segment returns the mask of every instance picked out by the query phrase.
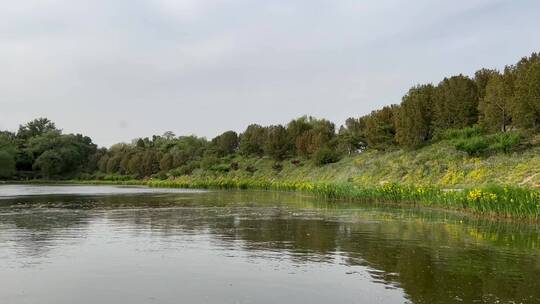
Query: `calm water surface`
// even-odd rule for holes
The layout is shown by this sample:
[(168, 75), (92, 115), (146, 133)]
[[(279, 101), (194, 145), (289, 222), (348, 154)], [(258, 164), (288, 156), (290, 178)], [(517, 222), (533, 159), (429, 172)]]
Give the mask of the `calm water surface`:
[(403, 207), (329, 202), (298, 194), (254, 191), (195, 191), (103, 186), (38, 186), (0, 185), (0, 303), (242, 303), (540, 303), (540, 228), (531, 224), (496, 222), (468, 218), (463, 215)]

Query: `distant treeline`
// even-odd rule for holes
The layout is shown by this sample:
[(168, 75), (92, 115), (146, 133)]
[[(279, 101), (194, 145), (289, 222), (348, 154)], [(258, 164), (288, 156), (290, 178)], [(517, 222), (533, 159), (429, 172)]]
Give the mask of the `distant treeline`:
[[(329, 120), (304, 117), (293, 120), (286, 125), (263, 126), (255, 124), (250, 125), (240, 135), (233, 131), (228, 131), (210, 140), (195, 136), (177, 136), (170, 131), (158, 137), (136, 139), (131, 144), (119, 143), (107, 149), (97, 147), (90, 138), (79, 134), (63, 134), (49, 119), (41, 118), (22, 125), (16, 133), (5, 131), (0, 132), (0, 178), (70, 178), (103, 174), (128, 175), (139, 178), (154, 176), (162, 177), (188, 175), (195, 170), (235, 170), (234, 156), (259, 157), (269, 157), (276, 160), (276, 167), (282, 160), (302, 158), (313, 160), (316, 164), (321, 165), (338, 161), (342, 156), (355, 154), (367, 149), (391, 149), (395, 147), (415, 149), (441, 138), (442, 134), (462, 129), (473, 129), (485, 134), (504, 133), (517, 130), (540, 131), (540, 56), (536, 52), (515, 64), (505, 67), (504, 71), (482, 69), (476, 72), (473, 78), (462, 75), (446, 78), (436, 85), (431, 84), (417, 85), (409, 90), (399, 105), (387, 106), (362, 117), (347, 119), (344, 125), (338, 128)], [(473, 153), (485, 143), (475, 141), (464, 144), (464, 150)]]

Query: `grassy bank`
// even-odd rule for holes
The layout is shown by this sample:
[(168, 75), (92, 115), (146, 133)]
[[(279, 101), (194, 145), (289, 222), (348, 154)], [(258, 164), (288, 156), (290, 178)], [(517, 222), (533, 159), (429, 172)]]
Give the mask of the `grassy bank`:
[(184, 175), (142, 180), (138, 180), (128, 176), (100, 176), (100, 180), (70, 181), (77, 183), (143, 185), (154, 187), (242, 189), (261, 189), (295, 191), (301, 191), (328, 198), (345, 200), (414, 203), (419, 205), (465, 211), (486, 216), (538, 219), (540, 215), (540, 192), (537, 188), (540, 184), (540, 151), (534, 147), (510, 154), (501, 153), (482, 157), (472, 157), (455, 149), (451, 142), (443, 141), (414, 151), (399, 150), (391, 151), (368, 151), (356, 156), (343, 158), (339, 162), (318, 167), (308, 160), (298, 159), (280, 162), (278, 167), (275, 161), (267, 158), (249, 158), (237, 156), (222, 159), (216, 170), (206, 169), (198, 169), (188, 176)]
[(357, 201), (371, 201), (414, 204), (420, 206), (433, 207), (464, 211), (489, 217), (522, 218), (537, 220), (540, 215), (540, 191), (526, 188), (493, 186), (478, 187), (456, 190), (452, 190), (435, 187), (404, 185), (389, 183), (377, 186), (363, 186), (349, 182), (319, 182), (283, 181), (248, 178), (244, 179), (223, 177), (184, 177), (171, 180), (108, 180), (68, 181), (69, 183), (88, 184), (144, 185), (151, 187), (177, 188), (216, 189), (257, 189), (287, 191), (300, 191), (331, 199)]
[[(447, 141), (443, 141), (414, 151), (401, 150), (385, 151), (370, 150), (356, 156), (343, 158), (339, 162), (318, 167), (308, 160), (301, 160), (295, 163), (288, 161), (281, 162), (279, 170), (275, 170), (275, 161), (267, 158), (250, 158), (236, 157), (222, 163), (226, 167), (231, 163), (237, 163), (240, 169), (215, 172), (197, 170), (191, 175), (198, 178), (213, 177), (222, 177), (242, 179), (300, 181), (307, 182), (318, 181), (334, 183), (348, 182), (366, 187), (372, 187), (387, 183), (392, 183), (409, 186), (424, 185), (455, 189), (481, 187), (492, 185), (507, 185), (513, 187), (540, 188), (540, 148), (533, 147), (523, 151), (506, 154), (502, 153), (479, 157), (472, 157), (463, 152), (456, 150), (452, 143)], [(252, 173), (245, 168), (253, 168)]]

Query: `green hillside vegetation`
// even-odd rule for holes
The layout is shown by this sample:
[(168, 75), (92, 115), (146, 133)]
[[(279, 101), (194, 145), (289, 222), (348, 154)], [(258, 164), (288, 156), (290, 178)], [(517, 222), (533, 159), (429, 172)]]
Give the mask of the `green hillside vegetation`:
[(176, 185), (189, 186), (189, 181), (201, 186), (205, 184), (217, 186), (224, 181), (226, 186), (238, 184), (264, 188), (278, 188), (289, 183), (305, 185), (312, 183), (345, 183), (356, 189), (375, 187), (391, 184), (406, 187), (436, 187), (441, 190), (452, 189), (470, 189), (468, 193), (475, 193), (475, 187), (487, 187), (493, 185), (532, 188), (540, 188), (540, 153), (540, 56), (535, 53), (500, 71), (487, 69), (478, 70), (472, 77), (461, 75), (445, 78), (437, 84), (423, 84), (414, 86), (403, 97), (400, 104), (390, 105), (360, 117), (351, 117), (338, 127), (328, 120), (305, 116), (292, 120), (286, 125), (263, 126), (256, 124), (249, 125), (243, 132), (227, 131), (210, 140), (195, 136), (178, 136), (170, 132), (148, 138), (138, 138), (129, 143), (120, 143), (107, 148), (98, 148), (89, 137), (78, 134), (65, 134), (46, 118), (40, 118), (21, 126), (17, 132), (0, 131), (0, 179), (13, 180), (41, 179), (122, 181), (145, 180), (178, 181)]
[[(397, 149), (383, 151), (372, 149), (354, 156), (344, 156), (337, 162), (321, 166), (309, 159), (299, 158), (277, 161), (269, 157), (248, 157), (237, 155), (215, 159), (204, 167), (195, 169), (188, 175), (194, 178), (220, 178), (266, 180), (310, 182), (310, 181), (331, 182), (348, 182), (363, 186), (375, 186), (391, 183), (406, 185), (422, 185), (453, 189), (469, 188), (474, 186), (503, 185), (536, 188), (540, 186), (540, 137), (525, 138), (512, 133), (507, 136), (519, 138), (519, 143), (511, 142), (511, 146), (501, 143), (500, 137), (506, 138), (506, 134), (500, 134), (471, 137), (473, 141), (480, 140), (487, 144), (481, 153), (471, 157), (467, 152), (460, 151), (461, 144), (470, 140), (459, 137), (445, 140), (414, 150)], [(158, 175), (154, 178), (167, 179), (179, 178), (186, 175), (184, 169), (172, 170), (162, 176)], [(98, 177), (105, 180), (125, 180), (136, 179), (136, 176), (130, 176), (110, 174), (103, 174)], [(89, 176), (90, 180), (96, 176)]]

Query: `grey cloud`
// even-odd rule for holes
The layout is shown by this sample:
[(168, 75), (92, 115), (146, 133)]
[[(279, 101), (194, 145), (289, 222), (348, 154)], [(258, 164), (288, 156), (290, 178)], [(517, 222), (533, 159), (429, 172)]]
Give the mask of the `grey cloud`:
[(350, 116), (359, 116), (385, 104), (397, 103), (409, 87), (418, 83), (439, 81), (442, 77), (458, 73), (471, 73), (483, 66), (501, 68), (538, 49), (538, 36), (540, 3), (532, 0), (510, 1), (499, 0), (447, 1), (420, 0), (410, 1), (387, 0), (371, 1), (345, 0), (285, 0), (267, 1), (245, 0), (151, 0), (139, 1), (117, 0), (26, 0), (5, 3), (0, 13), (0, 122), (3, 127), (15, 130), (18, 124), (38, 116), (48, 116), (67, 132), (83, 132), (94, 138), (97, 143), (105, 145), (171, 130), (178, 134), (196, 134), (210, 137), (229, 129), (240, 131), (249, 123), (284, 123), (295, 116), (306, 114), (325, 117), (340, 123)]

